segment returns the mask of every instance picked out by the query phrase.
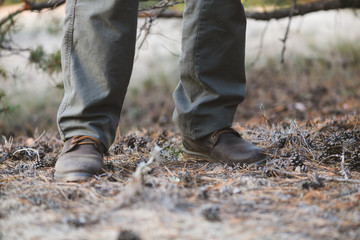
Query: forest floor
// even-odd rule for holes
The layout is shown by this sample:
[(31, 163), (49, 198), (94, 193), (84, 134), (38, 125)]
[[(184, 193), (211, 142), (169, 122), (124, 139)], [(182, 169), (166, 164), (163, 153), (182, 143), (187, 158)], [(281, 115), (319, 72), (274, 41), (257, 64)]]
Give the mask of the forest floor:
[[(326, 81), (315, 81), (312, 76), (324, 77), (325, 73), (317, 72), (317, 62), (306, 66), (309, 71), (288, 71), (286, 67), (280, 70), (269, 66), (265, 69), (251, 72), (248, 76), (249, 82), (248, 95), (237, 115), (234, 127), (248, 140), (267, 149), (269, 158), (266, 164), (261, 166), (226, 166), (214, 163), (184, 161), (181, 151), (181, 137), (170, 121), (173, 106), (169, 94), (158, 94), (162, 91), (168, 93), (168, 87), (150, 86), (139, 93), (143, 97), (128, 103), (123, 112), (123, 123), (144, 125), (144, 129), (130, 130), (115, 142), (105, 160), (106, 172), (85, 183), (65, 183), (55, 182), (53, 177), (54, 165), (62, 144), (56, 134), (39, 134), (31, 138), (27, 137), (4, 138), (0, 148), (0, 239), (210, 239), (360, 239), (360, 122), (359, 113), (360, 97), (359, 69), (340, 66), (332, 75), (326, 76)], [(141, 114), (129, 114), (133, 108), (142, 109)]]

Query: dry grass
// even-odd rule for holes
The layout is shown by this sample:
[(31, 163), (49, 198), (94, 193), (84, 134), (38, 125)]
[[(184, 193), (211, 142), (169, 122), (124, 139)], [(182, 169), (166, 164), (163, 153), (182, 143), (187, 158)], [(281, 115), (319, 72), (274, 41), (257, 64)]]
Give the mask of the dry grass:
[(235, 125), (245, 138), (266, 148), (269, 154), (269, 159), (265, 166), (233, 167), (201, 162), (184, 162), (181, 153), (181, 140), (178, 133), (164, 130), (134, 131), (122, 137), (120, 142), (114, 144), (106, 161), (106, 173), (85, 183), (58, 183), (53, 180), (53, 164), (62, 144), (55, 136), (43, 136), (29, 146), (25, 145), (26, 139), (9, 140), (1, 146), (0, 205), (0, 239), (275, 239), (360, 239), (360, 151), (359, 116), (350, 116), (329, 121), (317, 121), (300, 124), (296, 122), (270, 127), (262, 126), (254, 127)]

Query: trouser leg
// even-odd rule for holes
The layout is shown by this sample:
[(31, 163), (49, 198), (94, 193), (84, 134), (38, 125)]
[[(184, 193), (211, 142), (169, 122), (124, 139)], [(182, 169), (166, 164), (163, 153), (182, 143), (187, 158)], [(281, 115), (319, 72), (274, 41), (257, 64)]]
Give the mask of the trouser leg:
[(245, 75), (244, 64), (246, 20), (243, 6), (239, 0), (186, 0), (183, 25), (182, 52), (179, 63), (180, 81), (173, 95), (175, 103), (174, 120), (184, 136), (194, 139), (200, 138), (209, 134), (218, 129), (231, 126), (238, 104), (244, 99), (245, 89)]
[(58, 111), (58, 126), (62, 139), (65, 140), (77, 135), (86, 135), (94, 137), (102, 142), (107, 149), (113, 141), (123, 102), (132, 70), (136, 35), (138, 0), (108, 0), (104, 1), (92, 0), (67, 0), (66, 5), (66, 13), (62, 51), (62, 62), (65, 94)]

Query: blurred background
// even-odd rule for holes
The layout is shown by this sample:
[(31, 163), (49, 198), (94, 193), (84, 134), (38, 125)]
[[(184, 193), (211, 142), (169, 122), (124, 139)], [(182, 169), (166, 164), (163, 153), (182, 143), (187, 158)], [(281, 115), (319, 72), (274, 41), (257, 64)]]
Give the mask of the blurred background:
[[(349, 115), (360, 114), (360, 10), (342, 9), (342, 10), (318, 11), (301, 16), (288, 17), (277, 20), (258, 20), (248, 19), (246, 52), (247, 90), (247, 99), (239, 106), (235, 121), (245, 125), (265, 124), (270, 125), (291, 120), (306, 121)], [(62, 38), (62, 24), (64, 17), (64, 4), (52, 10), (44, 9), (40, 12), (24, 11), (9, 19), (9, 14), (14, 13), (23, 6), (21, 1), (6, 1), (0, 1), (0, 20), (8, 19), (0, 27), (0, 136), (32, 136), (43, 131), (56, 134), (56, 113), (63, 94), (60, 57), (60, 49)], [(179, 79), (177, 68), (181, 45), (182, 12), (184, 4), (176, 4), (169, 9), (170, 17), (164, 17), (151, 21), (143, 15), (139, 19), (136, 58), (132, 76), (121, 118), (120, 127), (122, 134), (133, 128), (164, 127), (174, 129), (171, 119), (173, 106), (171, 95)], [(243, 2), (247, 12), (258, 12), (262, 13), (291, 8), (292, 1), (250, 0)], [(146, 13), (160, 1), (148, 1), (140, 3), (140, 13)], [(304, 1), (296, 1), (301, 4), (317, 1)]]

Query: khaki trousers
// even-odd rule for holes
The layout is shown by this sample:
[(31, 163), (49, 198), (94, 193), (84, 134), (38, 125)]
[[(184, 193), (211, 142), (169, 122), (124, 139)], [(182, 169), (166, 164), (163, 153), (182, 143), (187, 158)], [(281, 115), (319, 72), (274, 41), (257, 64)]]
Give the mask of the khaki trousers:
[[(134, 57), (137, 23), (138, 0), (67, 0), (62, 50), (62, 60), (65, 94), (58, 111), (58, 126), (62, 139), (66, 140), (77, 135), (87, 135), (99, 139), (107, 149), (113, 142), (120, 115), (121, 110), (131, 74)], [(195, 139), (205, 136), (220, 128), (231, 126), (237, 106), (244, 98), (245, 88), (245, 74), (244, 65), (246, 20), (243, 7), (240, 0), (186, 0), (183, 24), (182, 49), (179, 65), (180, 81), (173, 95), (175, 103), (174, 120), (183, 135)]]

